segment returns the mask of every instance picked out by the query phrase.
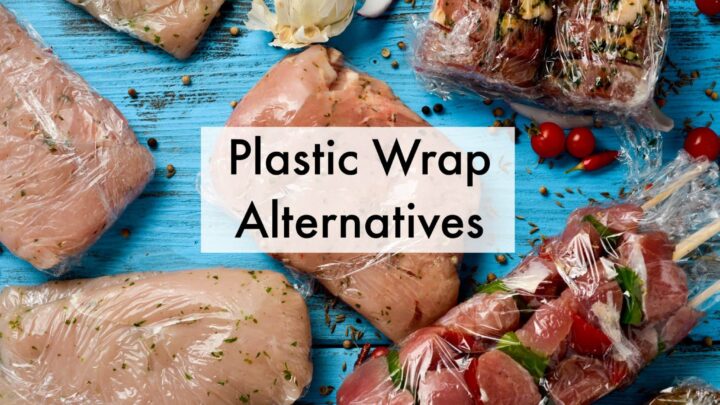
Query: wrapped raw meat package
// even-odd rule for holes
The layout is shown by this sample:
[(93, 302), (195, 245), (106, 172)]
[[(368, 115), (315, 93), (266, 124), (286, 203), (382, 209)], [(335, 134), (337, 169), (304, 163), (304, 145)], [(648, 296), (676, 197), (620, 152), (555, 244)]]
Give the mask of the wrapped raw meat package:
[(204, 269), (164, 273), (137, 273), (84, 280), (58, 281), (31, 287), (6, 287), (0, 295), (0, 354), (3, 360), (0, 366), (0, 393), (3, 404), (190, 404), (215, 403), (290, 404), (301, 396), (312, 377), (310, 324), (306, 306), (302, 296), (292, 288), (281, 274), (269, 271), (252, 271), (224, 269)]
[[(720, 289), (720, 281), (708, 287), (707, 272), (720, 268), (720, 261), (693, 260), (692, 252), (708, 239), (720, 232), (718, 167), (705, 161), (692, 162), (685, 156), (681, 156), (664, 171), (647, 180), (650, 185), (632, 195), (629, 201), (608, 206), (592, 206), (579, 209), (572, 213), (562, 234), (546, 240), (505, 277), (481, 285), (474, 296), (452, 309), (432, 325), (418, 330), (392, 348), (378, 348), (345, 381), (337, 393), (337, 404), (451, 404), (535, 405), (548, 398), (557, 405), (579, 405), (588, 404), (615, 390), (631, 383), (640, 371), (658, 355), (669, 350), (689, 334)], [(679, 221), (688, 212), (702, 212), (681, 227)], [(697, 226), (700, 216), (710, 225)]]
[(135, 0), (131, 1), (121, 0), (66, 0), (71, 3), (82, 8), (99, 20), (116, 30), (126, 33), (147, 43), (162, 49), (179, 59), (185, 59), (190, 57), (223, 4), (225, 0)]
[(0, 88), (4, 89), (0, 97), (0, 235), (0, 242), (17, 256), (28, 261), (36, 268), (58, 274), (65, 271), (67, 262), (87, 250), (114, 221), (125, 208), (143, 189), (153, 175), (154, 162), (150, 152), (139, 144), (127, 121), (114, 105), (94, 92), (82, 78), (72, 71), (19, 25), (9, 11), (0, 6)]
[(667, 0), (565, 0), (553, 1), (505, 0), (436, 0), (427, 22), (416, 23), (418, 33), (414, 64), (416, 69), (436, 91), (445, 94), (451, 91), (467, 89), (489, 97), (502, 97), (511, 102), (521, 114), (534, 118), (542, 114), (537, 108), (549, 108), (562, 113), (599, 114), (604, 117), (621, 118), (632, 117), (655, 129), (669, 130), (673, 123), (656, 108), (653, 97), (666, 49), (669, 20)]
[(665, 389), (657, 396), (647, 403), (649, 405), (715, 405), (720, 403), (720, 391), (695, 378), (691, 378), (681, 382), (675, 386)]
[[(425, 126), (429, 125), (402, 103), (385, 83), (344, 66), (342, 54), (338, 51), (320, 46), (312, 46), (303, 52), (289, 56), (274, 66), (254, 88), (249, 91), (235, 109), (227, 123), (228, 127), (257, 126), (272, 127), (359, 126)], [(398, 341), (417, 329), (430, 324), (457, 303), (459, 279), (456, 271), (462, 256), (450, 254), (275, 254), (274, 256), (288, 267), (318, 280), (332, 294), (337, 296), (359, 312), (390, 339)], [(243, 191), (223, 182), (222, 170), (216, 168), (212, 175), (219, 203), (231, 212), (236, 193)]]

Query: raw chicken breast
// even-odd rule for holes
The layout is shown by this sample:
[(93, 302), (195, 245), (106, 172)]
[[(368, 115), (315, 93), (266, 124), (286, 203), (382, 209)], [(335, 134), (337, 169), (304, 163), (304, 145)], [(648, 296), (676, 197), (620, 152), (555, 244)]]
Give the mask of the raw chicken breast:
[[(227, 124), (232, 127), (249, 126), (427, 126), (425, 122), (401, 102), (385, 83), (345, 67), (340, 52), (320, 46), (314, 46), (301, 53), (287, 57), (273, 67), (255, 87), (249, 91), (234, 111)], [(363, 315), (390, 339), (398, 341), (417, 329), (430, 324), (456, 304), (459, 285), (459, 280), (456, 271), (461, 256), (448, 254), (399, 254), (390, 256), (346, 254), (279, 254), (274, 256), (289, 267), (314, 276), (333, 294), (341, 298)]]
[(225, 0), (66, 0), (84, 9), (93, 16), (114, 29), (127, 33), (145, 42), (161, 48), (179, 59), (188, 58), (193, 52), (221, 7)]
[(273, 272), (217, 269), (167, 273), (140, 273), (95, 279), (54, 282), (34, 287), (8, 287), (0, 295), (0, 331), (3, 337), (0, 343), (0, 390), (4, 403), (85, 404), (176, 404), (229, 403), (288, 404), (296, 401), (310, 381), (313, 370), (309, 355), (311, 342), (309, 319), (303, 298), (290, 286), (282, 275)]
[(52, 55), (51, 51), (42, 49), (16, 21), (10, 12), (0, 6), (0, 89), (0, 162), (0, 240), (7, 248), (39, 269), (61, 271), (59, 265), (89, 248), (114, 221), (124, 209), (142, 190), (153, 174), (154, 162), (149, 152), (139, 145), (125, 118), (111, 103), (92, 91), (84, 81)]

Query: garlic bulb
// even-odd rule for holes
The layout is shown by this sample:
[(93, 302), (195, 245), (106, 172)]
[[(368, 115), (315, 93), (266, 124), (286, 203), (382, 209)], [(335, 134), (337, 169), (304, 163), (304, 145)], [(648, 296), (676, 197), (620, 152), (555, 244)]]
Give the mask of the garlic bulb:
[(275, 6), (275, 13), (271, 12), (264, 0), (253, 0), (252, 7), (248, 15), (247, 28), (254, 30), (262, 30), (272, 32), (275, 38), (270, 44), (271, 45), (288, 49), (301, 48), (314, 43), (323, 43), (343, 32), (352, 20), (355, 0), (274, 0)]

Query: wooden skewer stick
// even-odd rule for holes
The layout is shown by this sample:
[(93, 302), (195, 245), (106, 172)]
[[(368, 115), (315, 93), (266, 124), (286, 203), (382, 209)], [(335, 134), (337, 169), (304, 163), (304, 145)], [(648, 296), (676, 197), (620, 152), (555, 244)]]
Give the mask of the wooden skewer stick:
[(711, 238), (720, 233), (720, 219), (716, 219), (715, 221), (702, 228), (698, 231), (682, 240), (676, 245), (673, 255), (673, 260), (678, 261)]
[(707, 300), (716, 294), (720, 292), (720, 280), (718, 280), (709, 287), (698, 294), (689, 302), (690, 306), (697, 309), (701, 305)]
[(643, 204), (641, 208), (646, 211), (654, 207), (663, 201), (689, 182), (704, 172), (710, 167), (710, 162), (705, 161), (697, 165), (668, 186), (668, 187)]

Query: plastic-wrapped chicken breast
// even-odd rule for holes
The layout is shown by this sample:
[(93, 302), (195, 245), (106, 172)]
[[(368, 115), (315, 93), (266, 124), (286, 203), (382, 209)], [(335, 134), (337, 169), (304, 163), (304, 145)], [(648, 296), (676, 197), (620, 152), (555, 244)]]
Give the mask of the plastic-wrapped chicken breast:
[(0, 5), (0, 95), (0, 221), (0, 240), (7, 248), (39, 269), (60, 273), (69, 259), (81, 254), (94, 243), (126, 207), (142, 190), (153, 174), (154, 162), (148, 150), (139, 145), (126, 120), (116, 107), (93, 91), (85, 81), (55, 57), (49, 49), (43, 49), (16, 21), (12, 14)]
[(166, 273), (138, 273), (93, 279), (53, 282), (33, 287), (7, 287), (0, 295), (0, 331), (3, 337), (0, 343), (0, 392), (5, 404), (208, 404), (225, 403), (290, 404), (300, 397), (313, 376), (310, 358), (311, 335), (307, 310), (302, 296), (290, 286), (282, 275), (274, 272), (219, 269), (207, 269)]
[(185, 59), (191, 55), (202, 38), (210, 24), (225, 0), (66, 0), (69, 2), (84, 9), (93, 16), (114, 29), (124, 32), (145, 42), (161, 48), (179, 59)]
[[(319, 46), (314, 46), (301, 53), (287, 57), (272, 68), (259, 83), (245, 95), (228, 121), (227, 126), (423, 126), (428, 125), (400, 101), (385, 83), (344, 66), (341, 52)], [(389, 338), (398, 341), (417, 329), (433, 322), (456, 303), (459, 286), (459, 280), (456, 271), (461, 256), (448, 254), (405, 254), (387, 255), (365, 254), (277, 254), (277, 258), (290, 268), (317, 278), (331, 293), (338, 296), (363, 315)], [(220, 201), (233, 202), (233, 187), (219, 185)]]

